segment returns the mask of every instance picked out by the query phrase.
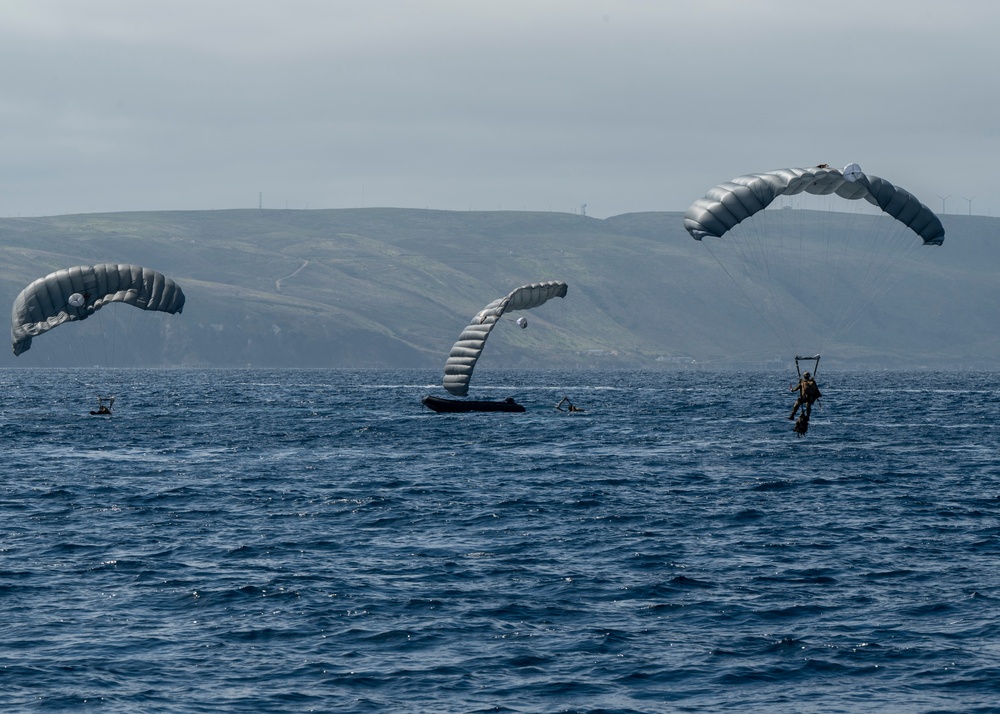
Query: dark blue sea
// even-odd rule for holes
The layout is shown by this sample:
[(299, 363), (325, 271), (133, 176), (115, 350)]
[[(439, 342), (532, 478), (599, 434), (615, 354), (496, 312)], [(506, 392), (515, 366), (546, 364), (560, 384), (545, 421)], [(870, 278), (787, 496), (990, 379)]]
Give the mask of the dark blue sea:
[[(999, 712), (1000, 692), (1000, 375), (962, 372), (820, 372), (821, 399), (805, 438), (791, 432), (788, 373), (480, 371), (471, 390), (477, 399), (515, 398), (529, 408), (524, 414), (435, 414), (419, 398), (442, 393), (438, 371), (10, 370), (0, 372), (3, 389), (0, 511), (0, 711), (208, 712)], [(112, 417), (90, 417), (98, 392), (112, 390), (118, 397)], [(569, 414), (552, 408), (565, 395), (587, 411)]]

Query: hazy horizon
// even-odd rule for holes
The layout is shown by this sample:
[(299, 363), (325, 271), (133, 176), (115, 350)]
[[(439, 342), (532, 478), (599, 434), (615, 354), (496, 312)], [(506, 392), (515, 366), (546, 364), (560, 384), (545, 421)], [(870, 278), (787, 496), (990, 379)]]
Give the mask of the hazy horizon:
[(0, 129), (5, 159), (0, 175), (0, 216), (24, 217), (113, 212), (252, 208), (305, 209), (376, 207), (567, 212), (601, 218), (633, 212), (682, 210), (711, 186), (742, 174), (788, 166), (859, 163), (865, 171), (904, 186), (937, 212), (993, 216), (1000, 208), (993, 158), (998, 152), (996, 68), (1000, 55), (992, 30), (1000, 21), (1000, 5), (979, 0), (943, 6), (929, 1), (806, 5), (785, 0), (753, 5), (732, 0), (671, 3), (573, 1), (458, 4), (436, 0), (424, 3), (220, 0), (207, 4), (185, 0), (164, 4), (13, 0), (0, 9), (0, 71), (5, 87)]

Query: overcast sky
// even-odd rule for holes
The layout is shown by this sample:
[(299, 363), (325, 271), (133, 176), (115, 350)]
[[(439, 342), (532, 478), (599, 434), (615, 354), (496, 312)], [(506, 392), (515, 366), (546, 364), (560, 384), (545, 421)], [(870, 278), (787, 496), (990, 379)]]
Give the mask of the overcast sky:
[(385, 206), (464, 210), (548, 210), (604, 217), (635, 211), (681, 211), (711, 186), (740, 174), (783, 167), (858, 162), (864, 170), (907, 188), (936, 211), (1000, 216), (1000, 39), (1000, 3), (993, 0), (841, 0), (823, 3), (800, 0), (158, 0), (0, 0), (0, 217), (112, 211), (245, 208), (339, 208)]

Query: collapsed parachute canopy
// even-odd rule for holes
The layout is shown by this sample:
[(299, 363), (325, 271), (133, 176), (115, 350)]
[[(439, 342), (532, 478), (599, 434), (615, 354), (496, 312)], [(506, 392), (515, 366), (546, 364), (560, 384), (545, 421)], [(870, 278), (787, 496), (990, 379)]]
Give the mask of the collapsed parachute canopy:
[(136, 265), (106, 263), (93, 266), (78, 266), (54, 272), (31, 283), (15, 299), (12, 309), (11, 335), (14, 355), (18, 355), (30, 349), (32, 339), (66, 322), (84, 320), (109, 302), (121, 302), (145, 310), (161, 311), (173, 314), (182, 312), (185, 300), (184, 292), (173, 280), (156, 271)]
[[(467, 396), (469, 382), (478, 359), (493, 327), (505, 312), (535, 308), (556, 297), (565, 297), (568, 287), (565, 282), (558, 281), (540, 282), (519, 287), (506, 296), (493, 301), (473, 317), (470, 323), (463, 331), (458, 340), (453, 346), (446, 362), (443, 386), (449, 392), (458, 396)], [(518, 323), (522, 328), (527, 326), (527, 322), (521, 323), (519, 318)]]
[(808, 168), (789, 168), (741, 176), (713, 188), (702, 198), (695, 201), (684, 214), (684, 226), (695, 239), (700, 240), (706, 236), (720, 237), (747, 218), (764, 209), (778, 197), (806, 192), (817, 195), (835, 194), (840, 197), (851, 200), (864, 199), (905, 225), (922, 238), (925, 244), (942, 245), (945, 233), (939, 218), (926, 206), (920, 203), (913, 195), (881, 178), (863, 174), (857, 164), (850, 164), (843, 171), (824, 167)]

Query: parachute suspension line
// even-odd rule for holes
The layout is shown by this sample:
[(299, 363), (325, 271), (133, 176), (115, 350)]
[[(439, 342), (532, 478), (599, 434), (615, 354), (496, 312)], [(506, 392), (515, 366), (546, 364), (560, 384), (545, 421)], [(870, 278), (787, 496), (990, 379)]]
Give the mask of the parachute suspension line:
[(111, 368), (117, 367), (116, 360), (117, 315), (113, 311), (112, 306), (106, 306), (100, 313), (103, 319), (104, 338), (103, 343), (105, 353), (104, 364)]
[[(890, 290), (894, 282), (902, 277), (897, 265), (915, 251), (922, 242), (907, 227), (863, 201), (847, 202), (834, 196), (798, 195), (779, 197), (772, 206), (746, 219), (721, 240), (733, 237), (734, 243), (744, 242), (748, 231), (753, 233), (752, 240), (763, 245), (761, 260), (753, 260), (746, 250), (736, 250), (743, 267), (757, 273), (751, 287), (760, 291), (761, 311), (770, 312), (769, 325), (791, 350), (814, 349), (822, 353), (857, 324), (866, 313), (866, 309)], [(844, 291), (837, 268), (851, 263), (862, 267), (848, 301), (837, 299)], [(814, 237), (807, 242), (805, 234), (810, 234)]]
[[(122, 352), (118, 349), (118, 341), (127, 339), (126, 336), (133, 335), (141, 339), (145, 336), (145, 339), (150, 339), (155, 332), (155, 328), (159, 328), (161, 322), (158, 315), (151, 316), (147, 319), (140, 319), (141, 311), (132, 309), (116, 309), (117, 313), (122, 313), (124, 324), (123, 328), (116, 323), (116, 331), (113, 337), (113, 341), (115, 348), (115, 354), (122, 356)], [(131, 355), (126, 355), (126, 359), (132, 359)]]
[[(767, 293), (767, 299), (769, 303), (769, 309), (778, 316), (777, 321), (781, 328), (786, 340), (791, 341), (790, 329), (791, 321), (783, 318), (782, 306), (787, 304), (782, 294), (775, 288), (781, 285), (783, 280), (796, 277), (796, 271), (792, 270), (790, 275), (780, 275), (782, 268), (780, 261), (776, 266), (773, 259), (774, 254), (769, 246), (770, 230), (759, 230), (759, 223), (752, 219), (751, 232), (754, 242), (754, 252), (759, 255), (760, 273), (763, 279), (763, 285), (769, 286)], [(782, 250), (789, 251), (787, 247), (782, 244)], [(763, 225), (767, 227), (766, 219)]]
[[(825, 307), (834, 303), (835, 287), (832, 266), (843, 264), (850, 252), (851, 238), (855, 232), (848, 230), (846, 241), (842, 234), (837, 234), (833, 227), (833, 211), (832, 200), (828, 195), (823, 206), (824, 214), (821, 221), (822, 226), (823, 252), (823, 265), (813, 272), (814, 279), (821, 281), (821, 296)], [(818, 333), (818, 346), (821, 352), (828, 350), (831, 328), (827, 326)], [(818, 369), (818, 358), (813, 369)]]
[[(721, 240), (729, 240), (734, 247), (738, 266), (743, 267), (750, 286), (756, 290), (756, 298), (752, 303), (776, 336), (792, 351), (795, 346), (794, 331), (803, 323), (790, 301), (791, 294), (786, 286), (790, 280), (794, 283), (799, 280), (804, 269), (791, 266), (788, 255), (793, 252), (787, 232), (775, 230), (775, 211), (764, 210), (752, 215)], [(800, 235), (797, 241), (800, 247), (802, 240)]]
[[(851, 250), (859, 237), (862, 244), (856, 254), (866, 257), (867, 268), (861, 281), (861, 285), (870, 285), (870, 276), (874, 258), (873, 252), (877, 246), (878, 241), (874, 225), (863, 226), (860, 222), (852, 219), (845, 233), (843, 243), (845, 250)], [(849, 300), (842, 303), (840, 309), (835, 312), (831, 320), (830, 329), (827, 334), (829, 340), (834, 340), (840, 338), (847, 332), (851, 325), (855, 324), (860, 316), (862, 307), (858, 303), (863, 299), (864, 289), (853, 290)], [(828, 346), (824, 344), (821, 349), (826, 350)], [(852, 213), (853, 218), (857, 217), (858, 213)], [(865, 228), (863, 235), (861, 227)]]
[(766, 241), (770, 232), (762, 211), (748, 217), (721, 237), (706, 236), (701, 240), (713, 258), (761, 320), (780, 341), (791, 346), (792, 341), (787, 320), (782, 319), (776, 285), (774, 281), (774, 270), (768, 256), (776, 251), (776, 244), (769, 246)]
[(902, 276), (898, 271), (893, 272), (893, 267), (917, 249), (915, 244), (903, 254), (899, 254), (889, 263), (877, 266), (877, 270), (871, 272), (872, 276), (870, 285), (875, 286), (865, 291), (864, 296), (860, 293), (852, 299), (850, 314), (845, 316), (842, 326), (835, 336), (840, 336), (849, 331), (861, 318), (869, 306), (887, 293)]
[[(714, 241), (726, 241), (726, 237), (719, 239), (706, 238), (702, 240), (712, 257), (758, 315), (768, 326), (775, 335), (791, 344), (791, 336), (787, 326), (779, 319), (775, 319), (774, 298), (773, 294), (767, 294), (762, 291), (756, 295), (751, 295), (746, 285), (760, 285), (751, 276), (751, 280), (739, 280), (711, 246)], [(723, 245), (719, 248), (724, 251), (732, 246)], [(770, 310), (765, 310), (760, 300), (766, 303)], [(745, 251), (737, 249), (737, 253), (745, 256)], [(738, 246), (738, 241), (730, 241), (731, 244)]]
[[(809, 269), (811, 290), (816, 296), (817, 301), (821, 303), (824, 316), (822, 328), (817, 331), (816, 344), (810, 346), (824, 352), (829, 348), (838, 323), (844, 321), (840, 314), (844, 309), (837, 310), (837, 293), (834, 267), (844, 265), (852, 251), (852, 242), (856, 234), (853, 223), (858, 214), (850, 210), (839, 210), (845, 208), (843, 200), (831, 195), (810, 197), (818, 202), (817, 209), (819, 216), (813, 226), (819, 229), (822, 249), (822, 259), (819, 264), (803, 267)], [(846, 230), (834, 228), (836, 221), (846, 219), (850, 227)]]
[[(850, 258), (855, 230), (851, 228), (844, 230), (844, 219), (850, 226), (857, 217), (844, 200), (832, 194), (812, 194), (803, 192), (790, 197), (780, 197), (787, 200), (795, 199), (795, 214), (780, 215), (778, 206), (761, 212), (770, 216), (772, 222), (771, 230), (778, 255), (784, 254), (794, 281), (794, 295), (803, 313), (788, 317), (801, 333), (792, 348), (826, 351), (841, 319), (836, 315), (842, 311), (842, 302), (838, 300), (843, 288), (838, 285), (839, 274), (837, 268), (846, 264)], [(795, 240), (792, 246), (785, 245), (793, 236)]]
[[(828, 203), (824, 209), (825, 236), (827, 241), (824, 257), (825, 262), (820, 272), (825, 273), (824, 285), (827, 291), (824, 295), (824, 305), (826, 309), (826, 324), (821, 333), (820, 350), (825, 351), (830, 348), (830, 343), (843, 334), (845, 323), (853, 313), (858, 296), (863, 291), (853, 290), (849, 301), (836, 301), (833, 297), (836, 293), (831, 275), (833, 266), (844, 265), (851, 255), (859, 252), (855, 243), (860, 239), (865, 244), (860, 252), (864, 253), (871, 244), (870, 238), (865, 238), (860, 229), (864, 227), (863, 221), (858, 221), (859, 212), (852, 210), (854, 206), (840, 206), (841, 210), (837, 210)], [(840, 220), (846, 221), (847, 229), (842, 228), (835, 236), (832, 226), (834, 212)]]
[(102, 353), (102, 359), (101, 364), (109, 368), (113, 368), (117, 366), (115, 362), (116, 350), (117, 322), (115, 312), (111, 305), (105, 305), (101, 310), (95, 313), (92, 317), (97, 317), (100, 322), (100, 337)]
[(110, 329), (110, 333), (108, 339), (109, 355), (109, 359), (107, 363), (110, 367), (115, 368), (121, 366), (120, 361), (119, 344), (119, 333), (131, 334), (124, 329), (121, 323), (128, 323), (132, 313), (137, 312), (136, 310), (127, 310), (128, 315), (119, 314), (124, 311), (118, 309), (117, 306), (108, 306)]
[(863, 257), (865, 268), (858, 290), (853, 291), (851, 300), (844, 303), (836, 319), (831, 326), (830, 339), (840, 338), (852, 328), (866, 312), (867, 308), (888, 292), (904, 275), (897, 269), (900, 263), (909, 258), (921, 247), (921, 241), (905, 226), (886, 216), (868, 216), (868, 221), (855, 221), (849, 234), (848, 241), (860, 235), (863, 242), (862, 250), (857, 252)]
[(813, 362), (813, 368), (810, 375), (814, 378), (818, 372), (818, 367), (821, 356), (819, 353), (811, 357), (795, 355), (795, 364), (797, 373), (800, 378), (802, 377), (802, 372), (799, 365), (800, 361)]
[[(809, 345), (803, 345), (801, 339), (795, 347), (825, 350), (824, 337), (828, 331), (825, 327), (827, 308), (835, 293), (833, 272), (829, 267), (837, 263), (836, 253), (846, 251), (845, 247), (837, 241), (830, 214), (830, 196), (798, 195), (807, 202), (819, 201), (815, 208), (808, 203), (800, 209), (801, 215), (817, 214), (818, 218), (809, 222), (810, 227), (817, 230), (816, 244), (811, 254), (802, 230), (794, 231), (799, 237), (797, 259), (797, 294), (802, 305), (810, 311), (811, 323), (815, 326), (808, 335)], [(776, 232), (780, 235), (784, 231), (780, 229)], [(796, 352), (796, 367), (799, 358)]]

